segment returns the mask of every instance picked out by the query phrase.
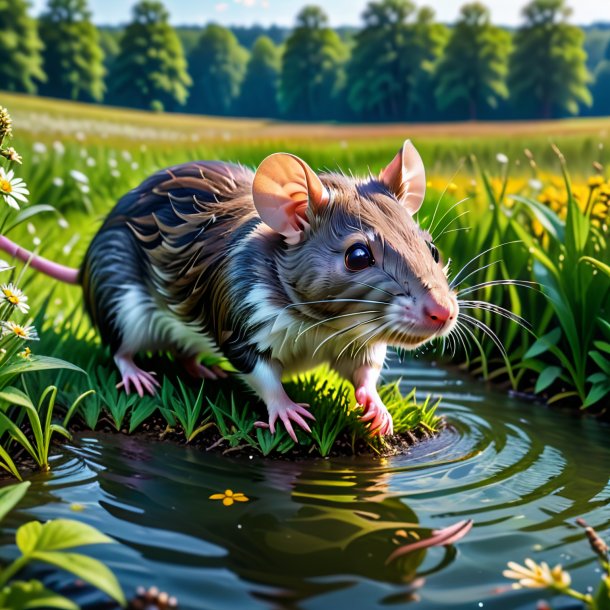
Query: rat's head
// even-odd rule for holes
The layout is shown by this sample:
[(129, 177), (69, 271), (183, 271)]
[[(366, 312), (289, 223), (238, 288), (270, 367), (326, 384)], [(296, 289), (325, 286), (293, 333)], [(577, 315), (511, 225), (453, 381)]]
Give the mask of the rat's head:
[(284, 153), (273, 154), (261, 163), (253, 182), (253, 198), (259, 215), (270, 228), (283, 236), (287, 246), (278, 264), (280, 279), (301, 317), (337, 330), (336, 341), (357, 346), (363, 342), (381, 341), (410, 349), (432, 338), (448, 334), (455, 325), (458, 313), (457, 298), (449, 286), (438, 252), (428, 233), (420, 228), (413, 218), (423, 202), (426, 181), (422, 160), (410, 141), (406, 141), (396, 157), (380, 172), (379, 177), (360, 180), (337, 174), (317, 174), (300, 158)]

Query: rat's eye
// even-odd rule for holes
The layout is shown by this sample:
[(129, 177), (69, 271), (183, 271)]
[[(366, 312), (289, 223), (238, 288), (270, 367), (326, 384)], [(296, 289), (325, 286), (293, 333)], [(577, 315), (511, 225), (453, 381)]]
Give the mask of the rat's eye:
[(359, 271), (375, 264), (375, 262), (371, 252), (367, 246), (361, 243), (356, 243), (348, 248), (345, 254), (345, 264), (348, 270), (353, 271)]
[(427, 244), (429, 248), (435, 263), (438, 263), (440, 259), (440, 255), (438, 250), (436, 246), (431, 242), (427, 242)]

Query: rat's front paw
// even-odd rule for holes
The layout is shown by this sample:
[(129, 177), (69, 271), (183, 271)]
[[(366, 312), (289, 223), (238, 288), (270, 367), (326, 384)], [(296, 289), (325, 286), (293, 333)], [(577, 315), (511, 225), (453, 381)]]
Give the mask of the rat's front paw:
[(256, 421), (255, 426), (261, 428), (268, 428), (273, 435), (275, 432), (275, 424), (278, 418), (283, 422), (286, 429), (291, 438), (296, 442), (298, 442), (296, 435), (292, 426), (291, 420), (293, 421), (310, 434), (311, 430), (304, 418), (315, 420), (315, 418), (307, 409), (309, 405), (302, 403), (295, 403), (288, 399), (285, 400), (277, 403), (267, 405), (269, 416), (269, 422)]
[(355, 394), (358, 404), (363, 407), (363, 414), (361, 418), (362, 422), (371, 422), (370, 429), (371, 434), (376, 435), (389, 435), (393, 434), (393, 424), (392, 417), (379, 396), (376, 389), (365, 386), (357, 388)]

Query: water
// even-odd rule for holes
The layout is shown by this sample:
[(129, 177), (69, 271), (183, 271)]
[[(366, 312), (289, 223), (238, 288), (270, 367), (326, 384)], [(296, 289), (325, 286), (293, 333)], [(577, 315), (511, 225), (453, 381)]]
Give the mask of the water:
[[(93, 555), (106, 561), (118, 575), (128, 595), (139, 585), (155, 585), (177, 596), (183, 609), (286, 608), (319, 609), (333, 608), (370, 609), (413, 601), (413, 580), (426, 579), (417, 589), (417, 609), (533, 609), (541, 591), (497, 591), (510, 584), (500, 575), (507, 561), (530, 557), (570, 567), (576, 589), (597, 585), (600, 573), (575, 519), (581, 515), (607, 537), (610, 532), (610, 427), (514, 400), (486, 388), (483, 384), (437, 368), (421, 365), (392, 371), (403, 378), (405, 388), (416, 384), (420, 393), (443, 393), (442, 411), (454, 427), (417, 446), (407, 455), (389, 459), (313, 459), (296, 463), (269, 461), (259, 457), (230, 458), (166, 444), (158, 444), (118, 435), (86, 434), (55, 458), (51, 475), (37, 475), (23, 504), (3, 524), (10, 529), (31, 518), (79, 518), (100, 528), (121, 544), (96, 548)], [(453, 547), (421, 550), (385, 565), (397, 544), (466, 518), (474, 519), (473, 531)], [(226, 507), (208, 497), (227, 488), (245, 493), (251, 501)], [(70, 579), (55, 573), (40, 572), (51, 587), (65, 586)], [(83, 604), (100, 598), (94, 592), (80, 596)], [(75, 514), (74, 503), (83, 509)]]

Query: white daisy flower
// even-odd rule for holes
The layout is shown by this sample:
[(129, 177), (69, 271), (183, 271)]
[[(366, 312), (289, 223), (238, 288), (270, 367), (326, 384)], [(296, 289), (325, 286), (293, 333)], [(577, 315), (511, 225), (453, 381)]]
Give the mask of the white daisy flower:
[(33, 151), (38, 154), (46, 154), (47, 150), (47, 148), (45, 144), (41, 142), (35, 142), (33, 145)]
[(10, 264), (3, 260), (0, 260), (0, 272), (6, 271), (14, 268), (14, 267), (10, 265)]
[(19, 210), (20, 208), (18, 201), (25, 203), (28, 201), (27, 196), (29, 192), (25, 183), (22, 179), (14, 177), (14, 171), (5, 172), (4, 168), (0, 167), (0, 194), (8, 205), (13, 208)]
[(499, 163), (503, 164), (507, 164), (509, 161), (508, 156), (503, 153), (499, 153), (496, 155), (496, 159)]
[(7, 303), (21, 312), (25, 314), (29, 311), (30, 307), (27, 303), (28, 297), (18, 288), (11, 283), (7, 284), (0, 285), (0, 301)]
[(1, 321), (2, 331), (3, 336), (14, 335), (23, 340), (39, 340), (35, 327), (31, 326), (21, 325), (11, 321)]

